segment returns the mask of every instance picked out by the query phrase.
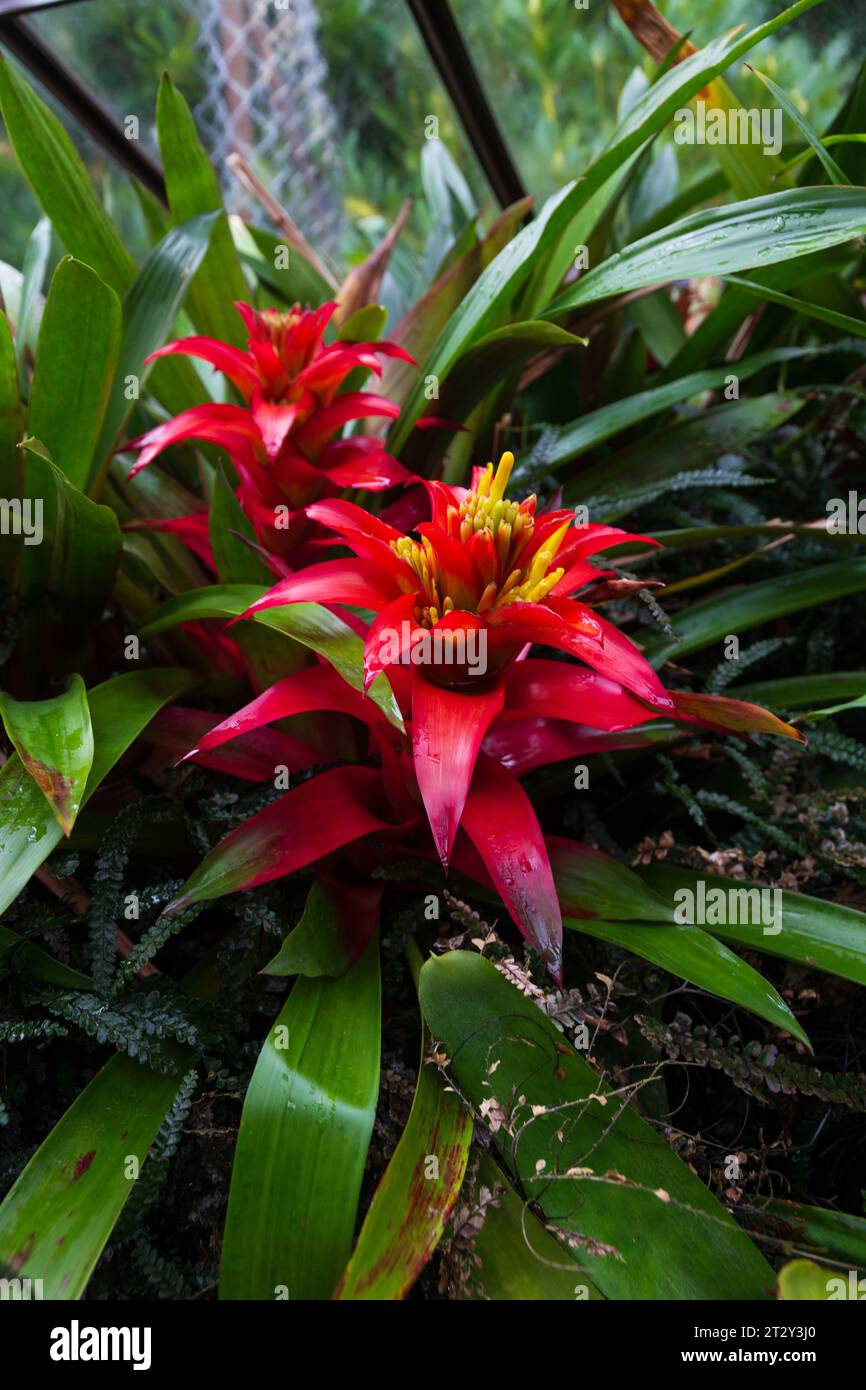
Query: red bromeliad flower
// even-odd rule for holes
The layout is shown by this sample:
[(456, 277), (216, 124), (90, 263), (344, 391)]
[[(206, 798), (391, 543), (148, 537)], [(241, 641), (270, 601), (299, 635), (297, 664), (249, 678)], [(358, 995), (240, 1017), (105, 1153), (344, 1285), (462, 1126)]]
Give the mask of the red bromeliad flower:
[[(537, 515), (534, 497), (517, 504), (504, 496), (514, 458), (506, 453), (497, 469), (475, 470), (471, 490), (429, 483), (433, 518), (407, 537), (350, 503), (336, 500), (312, 505), (310, 515), (338, 532), (355, 557), (322, 562), (279, 582), (243, 615), (292, 602), (342, 603), (375, 610), (365, 640), (365, 681), (386, 670), (407, 726), (406, 737), (389, 725), (373, 701), (362, 697), (326, 666), (313, 667), (279, 682), (201, 738), (188, 757), (212, 762), (222, 744), (277, 720), (316, 709), (340, 710), (364, 721), (381, 768), (334, 768), (289, 793), (232, 834), (205, 861), (175, 905), (268, 881), (364, 841), (361, 865), (401, 854), (437, 857), (497, 891), (520, 929), (559, 977), (562, 924), (550, 856), (533, 809), (517, 778), (533, 767), (591, 752), (647, 742), (639, 726), (663, 716), (713, 729), (770, 732), (801, 738), (798, 732), (758, 706), (719, 697), (669, 692), (631, 641), (572, 595), (605, 577), (588, 563), (588, 556), (634, 537), (606, 525), (574, 526), (573, 513), (561, 510)], [(584, 664), (526, 658), (528, 646), (537, 643), (559, 648)], [(321, 753), (311, 754), (299, 767), (321, 762)]]
[(385, 451), (382, 440), (371, 436), (337, 437), (347, 423), (364, 418), (396, 418), (400, 407), (383, 397), (363, 390), (339, 393), (349, 373), (361, 367), (381, 375), (380, 355), (414, 361), (400, 346), (385, 342), (324, 344), (324, 332), (338, 305), (329, 302), (315, 310), (256, 310), (240, 302), (236, 306), (249, 332), (246, 352), (216, 339), (196, 336), (175, 340), (153, 353), (147, 362), (172, 353), (192, 356), (208, 362), (230, 380), (245, 404), (209, 403), (194, 407), (130, 442), (141, 451), (131, 475), (147, 465), (168, 446), (191, 438), (212, 443), (226, 449), (242, 481), (238, 496), (262, 543), (278, 554), (295, 547), (308, 528), (293, 524), (307, 504), (351, 486), (377, 491), (411, 480), (412, 475)]

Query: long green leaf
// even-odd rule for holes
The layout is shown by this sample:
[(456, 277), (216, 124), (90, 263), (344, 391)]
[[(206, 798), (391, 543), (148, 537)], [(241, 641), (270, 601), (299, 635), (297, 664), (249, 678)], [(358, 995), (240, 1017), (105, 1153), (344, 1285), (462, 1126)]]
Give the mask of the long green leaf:
[(78, 648), (88, 641), (93, 625), (101, 615), (113, 588), (122, 543), (116, 518), (109, 508), (98, 505), (77, 489), (45, 453), (40, 441), (30, 440), (21, 447), (25, 457), (25, 496), (33, 503), (33, 519), (37, 529), (30, 544), (26, 538), (20, 552), (20, 591), (24, 600), (20, 651), (29, 677), (35, 684), (43, 673), (59, 670), (65, 675), (67, 654), (75, 665)]
[(670, 620), (676, 636), (673, 640), (663, 635), (651, 639), (644, 647), (645, 653), (656, 667), (675, 654), (679, 657), (690, 651), (702, 648), (730, 633), (739, 634), (762, 623), (771, 621), (788, 613), (830, 602), (866, 588), (866, 559), (852, 559), (820, 567), (780, 575), (769, 580), (709, 598)]
[(42, 701), (19, 701), (0, 691), (0, 714), (8, 736), (23, 765), (45, 797), (62, 831), (69, 836), (81, 805), (93, 760), (93, 734), (85, 684), (80, 675), (73, 675), (64, 694)]
[(489, 1154), (484, 1152), (480, 1157), (476, 1198), (484, 1213), (483, 1222), (473, 1241), (473, 1265), (468, 1291), (493, 1301), (583, 1301), (603, 1299), (604, 1295), (576, 1266), (551, 1233), (519, 1195)]
[(375, 933), (358, 962), (339, 979), (298, 979), (261, 1052), (246, 1095), (234, 1161), (221, 1260), (220, 1293), (221, 1299), (330, 1299), (350, 1252), (366, 1155), (374, 1121), (379, 1082), (380, 1036), (380, 993), (378, 939)]
[[(86, 803), (110, 770), (160, 708), (184, 689), (190, 682), (189, 672), (173, 669), (136, 672), (112, 678), (88, 691), (94, 743), (93, 760), (82, 804)], [(0, 771), (0, 913), (6, 910), (36, 870), (62, 839), (62, 832), (44, 797), (26, 771), (17, 755), (12, 755)]]
[(60, 122), (7, 60), (0, 61), (0, 109), (16, 154), (31, 187), (68, 251), (87, 264), (117, 293), (121, 293), (136, 274), (135, 263), (97, 197), (85, 166)]
[(428, 1062), (429, 1037), (422, 1025), (422, 1042), (417, 1084), (409, 1119), (373, 1198), (351, 1258), (333, 1297), (342, 1301), (397, 1300), (405, 1297), (437, 1246), (458, 1197), (466, 1168), (473, 1129), (472, 1117), (454, 1091), (446, 1090), (441, 1077)]
[(795, 1036), (810, 1046), (808, 1036), (774, 987), (747, 963), (715, 939), (711, 932), (696, 926), (661, 926), (654, 923), (628, 922), (610, 922), (564, 918), (563, 925), (630, 951), (674, 975), (754, 1013)]
[(721, 275), (798, 258), (862, 235), (866, 229), (866, 190), (834, 187), (806, 188), (787, 190), (723, 207), (701, 211), (628, 246), (580, 279), (544, 311), (543, 317), (555, 318), (609, 296), (630, 292), (647, 286), (705, 275)]
[[(760, 924), (741, 924), (707, 925), (705, 930), (740, 947), (792, 960), (866, 985), (866, 915), (838, 904), (784, 890), (775, 890), (781, 894), (781, 931), (776, 934), (766, 933)], [(694, 891), (698, 879), (702, 877), (709, 887), (720, 887), (726, 890), (757, 886), (740, 881), (660, 864), (640, 868), (640, 874), (657, 895), (673, 903), (676, 890), (686, 888)]]
[(33, 435), (45, 443), (56, 466), (80, 489), (86, 489), (115, 371), (120, 339), (121, 308), (116, 294), (87, 266), (69, 257), (61, 260), (52, 279), (43, 314), (32, 381), (29, 427)]
[(216, 213), (217, 219), (206, 255), (195, 273), (189, 292), (189, 313), (199, 332), (242, 346), (245, 336), (243, 325), (233, 306), (233, 301), (247, 299), (248, 290), (225, 214), (218, 178), (201, 144), (187, 103), (165, 72), (160, 85), (157, 103), (157, 129), (169, 202), (174, 222), (185, 223), (201, 214)]
[[(575, 1241), (574, 1260), (607, 1297), (628, 1299), (765, 1298), (772, 1287), (773, 1273), (749, 1239), (689, 1169), (619, 1095), (609, 1092), (597, 1073), (567, 1044), (546, 1015), (508, 983), (487, 960), (463, 950), (426, 962), (421, 975), (422, 1006), (431, 1034), (444, 1045), (459, 1091), (478, 1109), (484, 1101), (501, 1122), (493, 1135), (494, 1143), (530, 1198), (542, 1209), (547, 1224)], [(595, 1253), (592, 1241), (615, 1247), (610, 1254)]]
[[(118, 436), (147, 375), (144, 363), (147, 356), (164, 343), (185, 297), (191, 278), (204, 258), (213, 232), (217, 214), (209, 212), (171, 230), (151, 253), (123, 300), (123, 326), (118, 362), (96, 456), (105, 468)], [(199, 398), (207, 395), (202, 385)]]
[(134, 1180), (180, 1085), (180, 1075), (154, 1072), (118, 1054), (101, 1069), (58, 1122), (17, 1179), (0, 1207), (0, 1267), (5, 1275), (42, 1280), (42, 1297), (56, 1301), (81, 1297), (95, 1265), (134, 1186)]
[(759, 353), (736, 362), (679, 377), (674, 381), (639, 392), (602, 407), (559, 429), (550, 451), (545, 458), (545, 470), (552, 471), (625, 430), (701, 393), (722, 388), (733, 374), (742, 382), (767, 367), (807, 355), (810, 350), (801, 348), (781, 348)]

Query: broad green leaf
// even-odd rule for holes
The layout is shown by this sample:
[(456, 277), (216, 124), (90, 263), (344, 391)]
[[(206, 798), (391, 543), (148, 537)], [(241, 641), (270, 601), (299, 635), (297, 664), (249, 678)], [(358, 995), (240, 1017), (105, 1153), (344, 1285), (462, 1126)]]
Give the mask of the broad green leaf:
[(597, 409), (558, 430), (550, 452), (545, 457), (545, 470), (552, 471), (625, 430), (701, 393), (724, 387), (734, 372), (739, 381), (744, 381), (767, 367), (808, 355), (809, 350), (801, 348), (781, 348), (759, 353), (736, 362), (679, 377), (674, 381), (639, 392)]
[[(88, 696), (94, 743), (94, 755), (82, 804), (87, 801), (114, 765), (159, 709), (188, 686), (192, 677), (184, 670), (166, 669), (141, 671), (114, 677), (90, 690)], [(44, 797), (24, 768), (18, 756), (13, 754), (0, 771), (0, 913), (6, 910), (36, 870), (62, 839), (62, 832)]]
[(866, 671), (819, 673), (800, 676), (779, 678), (736, 686), (731, 690), (737, 699), (743, 699), (777, 709), (794, 709), (826, 700), (833, 701), (858, 696), (866, 687)]
[(18, 701), (0, 690), (0, 715), (8, 736), (24, 767), (46, 799), (62, 831), (69, 835), (81, 805), (93, 759), (93, 734), (86, 690), (81, 675), (72, 675), (65, 693), (52, 698), (38, 701)]
[[(785, 1264), (779, 1272), (778, 1281), (779, 1298), (783, 1301), (826, 1301), (830, 1299), (833, 1278), (827, 1269), (808, 1259), (796, 1259)], [(844, 1288), (847, 1284), (847, 1279), (838, 1275), (836, 1277)], [(848, 1297), (844, 1292), (841, 1297)]]
[(41, 947), (0, 923), (0, 975), (10, 972), (28, 978), (50, 983), (65, 989), (72, 988), (93, 989), (93, 982), (88, 976), (57, 960)]
[(113, 511), (90, 500), (46, 456), (40, 441), (30, 440), (21, 445), (25, 458), (24, 491), (33, 506), (33, 537), (25, 537), (20, 552), (20, 589), (24, 605), (20, 646), (30, 680), (35, 684), (43, 672), (61, 669), (68, 658), (74, 659), (80, 647), (86, 643), (113, 590), (122, 540)]
[(866, 232), (866, 189), (824, 187), (791, 189), (728, 206), (703, 210), (632, 244), (586, 274), (545, 310), (542, 317), (557, 318), (579, 307), (610, 296), (627, 293), (650, 285), (705, 275), (719, 275), (790, 260), (851, 240)]
[(334, 288), (305, 257), (300, 250), (271, 232), (256, 226), (249, 226), (233, 215), (229, 220), (233, 242), (242, 262), (271, 293), (275, 292), (285, 305), (296, 303), (315, 305), (333, 298)]
[(280, 977), (296, 975), (340, 977), (356, 961), (369, 939), (371, 922), (377, 920), (382, 890), (373, 886), (350, 885), (345, 903), (330, 886), (317, 879), (310, 888), (301, 919), (284, 940), (279, 951), (263, 969), (262, 973)]
[[(706, 924), (705, 930), (739, 947), (792, 960), (866, 985), (866, 915), (836, 903), (783, 890), (772, 890), (779, 893), (781, 929), (778, 933), (766, 932), (761, 925), (748, 923)], [(740, 891), (760, 885), (655, 863), (638, 870), (639, 874), (658, 896), (673, 904), (676, 890), (686, 888), (695, 891), (697, 880), (703, 878), (707, 886)]]
[(137, 272), (135, 263), (96, 195), (85, 166), (60, 122), (10, 63), (4, 58), (0, 63), (0, 108), (11, 141), (24, 173), (44, 211), (70, 254), (89, 265), (115, 292), (121, 293)]
[(591, 846), (565, 839), (551, 838), (546, 843), (556, 889), (563, 910), (576, 917), (607, 919), (611, 921), (634, 920), (643, 922), (670, 923), (673, 919), (672, 910), (667, 902), (648, 890), (646, 885), (632, 869)]
[(43, 1281), (43, 1297), (54, 1301), (80, 1298), (134, 1184), (130, 1174), (130, 1157), (142, 1164), (179, 1087), (181, 1076), (152, 1071), (119, 1054), (102, 1068), (56, 1124), (11, 1188), (0, 1207), (0, 1273)]
[[(144, 364), (148, 355), (164, 344), (186, 295), (190, 280), (205, 256), (218, 214), (209, 212), (171, 230), (151, 253), (122, 301), (123, 322), (118, 361), (108, 405), (96, 453), (103, 475), (118, 437), (148, 374)], [(202, 386), (198, 399), (207, 394)]]
[(795, 1036), (810, 1047), (808, 1036), (774, 987), (747, 963), (715, 939), (711, 932), (696, 926), (661, 925), (647, 922), (612, 922), (566, 918), (563, 925), (632, 952), (674, 975), (754, 1013)]
[[(354, 1250), (333, 1297), (344, 1301), (404, 1299), (438, 1244), (459, 1195), (468, 1159), (473, 1130), (471, 1114), (454, 1091), (447, 1090), (437, 1070), (428, 1062), (429, 1036), (422, 1024), (422, 1041), (417, 1083), (410, 1115), (395, 1151), (373, 1197)], [(416, 947), (417, 969), (422, 964)]]
[(866, 320), (857, 318), (800, 298), (792, 296), (736, 275), (724, 277), (742, 292), (764, 301), (778, 305), (802, 316), (826, 323), (840, 331), (860, 337), (866, 337)]
[[(453, 313), (458, 310), (467, 293), (484, 269), (513, 237), (531, 206), (531, 199), (524, 199), (505, 209), (493, 223), (485, 236), (476, 242), (446, 269), (423, 296), (407, 312), (390, 337), (402, 346), (420, 363), (428, 354)], [(397, 359), (387, 359), (383, 364), (382, 395), (401, 404), (415, 379), (418, 368)]]
[(831, 184), (846, 185), (851, 182), (828, 153), (817, 133), (794, 101), (789, 98), (782, 88), (766, 75), (751, 65), (747, 65), (758, 79), (765, 85), (791, 120), (798, 128), (820, 161)]
[(222, 1299), (302, 1300), (331, 1298), (349, 1255), (368, 1146), (373, 1127), (379, 1084), (380, 1046), (380, 993), (378, 936), (374, 934), (360, 960), (339, 979), (299, 978), (262, 1049), (245, 1098), (234, 1161), (222, 1251), (219, 1292)]
[(43, 314), (35, 360), (28, 427), (34, 436), (44, 442), (56, 466), (81, 490), (86, 489), (116, 367), (119, 347), (121, 308), (116, 294), (87, 266), (69, 256), (60, 261), (52, 279)]
[[(253, 620), (293, 638), (298, 642), (325, 657), (348, 683), (358, 691), (363, 691), (363, 641), (343, 621), (321, 605), (301, 602), (256, 613)], [(227, 618), (240, 616), (262, 593), (261, 587), (247, 584), (222, 584), (208, 587), (167, 601), (156, 610), (142, 629), (142, 636), (152, 636), (178, 623), (206, 618)], [(402, 729), (403, 725), (397, 704), (385, 677), (380, 674), (371, 685), (367, 693), (395, 727)]]
[(36, 309), (42, 293), (51, 249), (52, 232), (50, 220), (42, 217), (28, 239), (23, 265), (21, 299), (16, 338), (16, 360), (22, 385), (26, 388), (28, 358), (32, 360), (38, 329)]
[(470, 1291), (493, 1301), (581, 1301), (598, 1300), (604, 1297), (522, 1199), (489, 1154), (481, 1153), (478, 1169), (477, 1198), (480, 1202), (486, 1190), (493, 1199), (484, 1203), (484, 1220), (473, 1241), (474, 1266), (471, 1273)]
[[(542, 321), (529, 321), (501, 328), (484, 336), (469, 349), (452, 371), (443, 387), (433, 416), (460, 423), (464, 422), (484, 396), (513, 372), (517, 372), (529, 358), (545, 350), (584, 347), (588, 341)], [(449, 430), (440, 428), (416, 434), (404, 453), (406, 463), (411, 469), (417, 454), (427, 469), (444, 454), (453, 437)]]
[(157, 129), (169, 202), (174, 222), (183, 224), (203, 214), (218, 214), (210, 242), (200, 266), (191, 272), (193, 277), (189, 292), (189, 313), (200, 332), (240, 346), (245, 342), (244, 326), (233, 305), (234, 300), (245, 301), (249, 293), (225, 213), (218, 178), (200, 142), (189, 107), (168, 74), (164, 72), (160, 85), (157, 103)]
[(760, 1218), (770, 1218), (767, 1229), (772, 1233), (780, 1232), (777, 1223), (783, 1223), (780, 1234), (785, 1237), (799, 1250), (806, 1250), (817, 1259), (826, 1258), (836, 1262), (834, 1273), (842, 1273), (838, 1263), (843, 1263), (855, 1270), (866, 1270), (866, 1219), (829, 1208), (811, 1206), (786, 1200), (772, 1199), (759, 1209)]
[[(542, 1211), (547, 1225), (575, 1239), (574, 1262), (607, 1297), (627, 1299), (759, 1299), (769, 1295), (773, 1273), (751, 1241), (690, 1170), (619, 1095), (609, 1091), (598, 1075), (565, 1041), (551, 1021), (480, 956), (458, 950), (427, 961), (421, 973), (421, 1003), (429, 1029), (450, 1058), (450, 1070), (463, 1096), (478, 1110), (484, 1101), (502, 1120), (492, 1139), (527, 1195)], [(603, 1242), (617, 1253), (593, 1253), (591, 1242)]]
[[(10, 503), (22, 498), (23, 460), (17, 447), (22, 432), (23, 416), (15, 357), (15, 347), (6, 313), (0, 313), (0, 496)], [(0, 551), (0, 602), (5, 591), (12, 588), (22, 536), (4, 536)]]
[(866, 559), (851, 559), (824, 566), (778, 575), (771, 579), (706, 599), (670, 619), (677, 637), (671, 639), (664, 635), (652, 638), (644, 645), (644, 652), (657, 668), (676, 653), (677, 659), (689, 651), (704, 648), (729, 633), (741, 633), (760, 624), (771, 621), (788, 613), (830, 602), (866, 588)]

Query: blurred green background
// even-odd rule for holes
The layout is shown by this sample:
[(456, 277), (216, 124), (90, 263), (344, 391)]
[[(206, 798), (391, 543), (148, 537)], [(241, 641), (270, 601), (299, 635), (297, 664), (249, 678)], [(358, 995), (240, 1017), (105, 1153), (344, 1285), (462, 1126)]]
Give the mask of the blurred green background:
[[(277, 36), (285, 102), (265, 115), (256, 161), (260, 175), (281, 185), (277, 191), (303, 230), (339, 262), (361, 258), (410, 195), (418, 198), (403, 240), (408, 254), (421, 254), (430, 218), (422, 193), (421, 153), (427, 116), (437, 116), (440, 135), (466, 179), (470, 199), (483, 211), (493, 211), (494, 201), (403, 0), (212, 0), (161, 0), (157, 5), (118, 0), (82, 0), (33, 14), (27, 20), (119, 117), (138, 116), (140, 140), (154, 148), (154, 101), (159, 75), (167, 68), (197, 112), (203, 137), (212, 148), (214, 132), (202, 114), (214, 94), (214, 72), (203, 37), (230, 47), (232, 22), (283, 26)], [(581, 170), (608, 138), (624, 105), (638, 94), (653, 65), (606, 0), (589, 0), (585, 11), (566, 0), (451, 0), (457, 19), (528, 191), (541, 199)], [(787, 90), (820, 131), (842, 102), (866, 50), (866, 16), (846, 0), (829, 0), (758, 50), (757, 63)], [(670, 22), (700, 45), (738, 23), (755, 24), (785, 6), (776, 0), (661, 0), (659, 7)], [(76, 144), (84, 153), (96, 182), (136, 253), (146, 245), (138, 207), (125, 175), (89, 140), (65, 111), (57, 110)], [(38, 211), (0, 132), (0, 192), (5, 213), (0, 231), (0, 258), (19, 266)], [(313, 176), (326, 195), (325, 222), (313, 208), (309, 184), (286, 183), (283, 159), (293, 137), (283, 131), (285, 109), (302, 128), (325, 117), (331, 137), (310, 155)], [(697, 174), (701, 150), (676, 148), (668, 136), (667, 152), (655, 170), (668, 195)], [(320, 66), (294, 73), (292, 7), (301, 5)], [(761, 105), (757, 81), (740, 72), (730, 75), (745, 104)], [(240, 191), (228, 182), (228, 197), (242, 207)]]

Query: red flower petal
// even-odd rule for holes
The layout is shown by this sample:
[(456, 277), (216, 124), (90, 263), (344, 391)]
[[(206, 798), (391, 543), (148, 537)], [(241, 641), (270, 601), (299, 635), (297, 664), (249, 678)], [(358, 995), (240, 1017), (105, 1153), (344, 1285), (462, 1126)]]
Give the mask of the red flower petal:
[(482, 753), (478, 759), (472, 784), (460, 823), (482, 858), (496, 889), (523, 935), (541, 955), (554, 979), (561, 984), (562, 956), (562, 925), (560, 909), (542, 833), (529, 799), (515, 777)]
[[(257, 729), (253, 732), (245, 732), (229, 749), (212, 751), (196, 748), (184, 757), (214, 770), (252, 781), (272, 781), (276, 767), (284, 764), (291, 772), (305, 770), (323, 761), (321, 753), (297, 738), (272, 729)], [(180, 756), (196, 738), (202, 744), (213, 729), (214, 714), (209, 712), (176, 705), (159, 712), (145, 732), (146, 741)]]
[(375, 609), (379, 609), (391, 602), (395, 594), (394, 582), (381, 568), (369, 561), (356, 559), (338, 559), (314, 565), (303, 571), (294, 573), (274, 586), (233, 622), (270, 608), (298, 602), (316, 602), (334, 604), (347, 604)]
[(550, 660), (525, 660), (512, 666), (506, 673), (508, 707), (536, 715), (584, 724), (600, 730), (612, 731), (628, 729), (655, 717), (652, 711), (617, 683), (594, 671)]
[(145, 365), (162, 356), (177, 354), (192, 356), (208, 362), (230, 379), (247, 400), (261, 382), (254, 360), (251, 355), (217, 339), (199, 336), (190, 336), (170, 343), (152, 353), (145, 360)]
[(206, 856), (165, 912), (174, 912), (191, 903), (213, 899), (281, 878), (316, 861), (355, 840), (379, 831), (394, 829), (368, 809), (381, 785), (381, 775), (376, 769), (352, 766), (325, 771), (277, 800), (229, 834)]
[(126, 448), (140, 448), (141, 452), (129, 475), (133, 476), (168, 446), (189, 438), (211, 442), (225, 449), (231, 454), (239, 448), (250, 454), (252, 445), (260, 443), (260, 434), (248, 410), (230, 404), (208, 403), (190, 409), (129, 442)]
[(454, 839), (464, 807), (481, 743), (492, 721), (502, 710), (505, 692), (501, 681), (489, 689), (475, 693), (447, 689), (428, 680), (415, 668), (412, 683), (412, 737), (415, 772), (438, 853), (446, 870)]
[(201, 755), (274, 721), (310, 711), (329, 710), (345, 713), (370, 723), (381, 718), (377, 706), (361, 697), (332, 667), (316, 665), (291, 675), (277, 682), (230, 717), (211, 727), (200, 737), (196, 746), (184, 754), (180, 761), (201, 760)]

